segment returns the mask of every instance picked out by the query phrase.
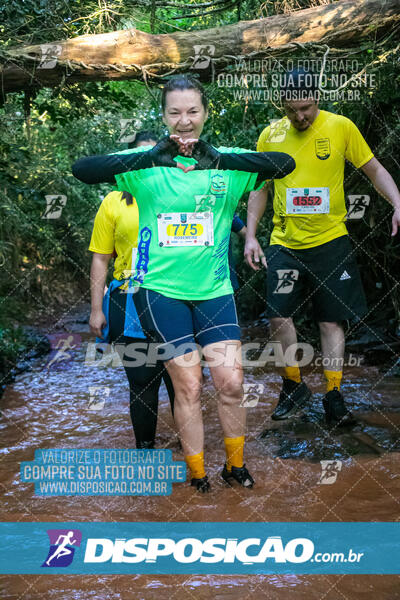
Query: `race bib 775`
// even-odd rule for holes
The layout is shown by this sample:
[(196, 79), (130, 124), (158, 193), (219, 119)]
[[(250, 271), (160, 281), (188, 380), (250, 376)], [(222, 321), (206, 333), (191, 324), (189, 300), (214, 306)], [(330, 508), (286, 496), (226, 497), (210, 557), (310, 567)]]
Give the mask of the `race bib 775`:
[(214, 242), (213, 229), (213, 212), (197, 212), (195, 213), (163, 213), (158, 215), (157, 224), (158, 222), (158, 243), (160, 247), (177, 247), (200, 246), (213, 246)]

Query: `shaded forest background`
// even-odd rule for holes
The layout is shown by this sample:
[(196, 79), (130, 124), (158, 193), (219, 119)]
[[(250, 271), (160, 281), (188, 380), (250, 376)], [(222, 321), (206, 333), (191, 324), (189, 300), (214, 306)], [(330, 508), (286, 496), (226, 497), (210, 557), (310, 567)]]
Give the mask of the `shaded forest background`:
[[(12, 360), (26, 345), (24, 334), (18, 325), (33, 322), (38, 314), (45, 314), (50, 322), (63, 309), (74, 307), (88, 297), (90, 256), (87, 249), (94, 217), (102, 198), (109, 190), (108, 186), (89, 187), (79, 183), (71, 176), (71, 164), (80, 156), (119, 150), (127, 146), (121, 140), (121, 119), (134, 119), (128, 134), (139, 128), (150, 128), (164, 134), (159, 115), (159, 85), (135, 81), (61, 85), (53, 89), (42, 89), (33, 96), (25, 92), (7, 94), (0, 109), (0, 190), (0, 360)], [(142, 31), (156, 33), (198, 30), (329, 3), (323, 0), (234, 1), (222, 0), (201, 8), (190, 7), (196, 2), (152, 2), (148, 0), (8, 0), (0, 9), (0, 55), (11, 46), (46, 43), (86, 34), (101, 33), (135, 27)], [(358, 258), (371, 312), (369, 318), (370, 325), (395, 334), (399, 331), (400, 307), (398, 288), (400, 268), (400, 236), (390, 238), (391, 208), (373, 189), (362, 173), (349, 168), (346, 177), (346, 195), (370, 194), (372, 202), (363, 219), (348, 222), (350, 234), (358, 249)], [(400, 133), (399, 96), (400, 82), (398, 40), (391, 34), (383, 44), (375, 44), (373, 39), (338, 55), (342, 59), (353, 58), (366, 67), (366, 73), (375, 74), (377, 85), (373, 88), (360, 88), (361, 101), (324, 102), (321, 107), (348, 116), (357, 124), (377, 156), (399, 184), (399, 149)], [(204, 132), (205, 138), (213, 144), (254, 148), (260, 133), (271, 120), (282, 116), (279, 107), (271, 103), (236, 100), (230, 91), (213, 82), (205, 84), (210, 98), (210, 116)], [(239, 298), (241, 319), (256, 320), (264, 311), (263, 274), (253, 274), (243, 261), (242, 242), (235, 241), (235, 252), (240, 282), (244, 282)], [(46, 206), (45, 195), (66, 195), (67, 202), (59, 219), (43, 219)], [(271, 231), (271, 212), (270, 208), (259, 229), (259, 240), (266, 245)], [(309, 48), (282, 57), (283, 62), (289, 58), (321, 58), (321, 50)], [(246, 197), (237, 209), (244, 220), (246, 215)], [(309, 316), (305, 315), (303, 325), (308, 323)]]

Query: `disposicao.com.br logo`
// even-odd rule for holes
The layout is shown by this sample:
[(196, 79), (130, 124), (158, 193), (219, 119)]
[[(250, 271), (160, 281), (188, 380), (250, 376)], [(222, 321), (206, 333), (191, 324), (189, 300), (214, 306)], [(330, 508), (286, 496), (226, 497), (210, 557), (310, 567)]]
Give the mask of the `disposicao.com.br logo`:
[(130, 574), (134, 573), (197, 574), (319, 573), (328, 574), (400, 574), (399, 522), (245, 522), (115, 522), (11, 523), (0, 523), (0, 534), (5, 542), (0, 548), (0, 574), (41, 574), (45, 573), (92, 574)]
[(276, 563), (291, 563), (296, 564), (308, 562), (358, 562), (364, 553), (357, 553), (350, 549), (347, 556), (343, 553), (314, 553), (314, 543), (309, 538), (293, 538), (284, 544), (280, 536), (271, 536), (265, 539), (257, 538), (235, 539), (231, 538), (210, 538), (203, 540), (192, 537), (183, 538), (177, 541), (171, 538), (119, 538), (114, 540), (106, 538), (91, 538), (87, 540), (84, 558), (84, 563), (104, 563), (110, 561), (114, 563), (156, 563), (160, 559), (168, 558), (180, 564), (199, 563), (213, 564), (220, 563), (228, 564), (239, 563), (245, 565), (262, 564), (270, 560)]

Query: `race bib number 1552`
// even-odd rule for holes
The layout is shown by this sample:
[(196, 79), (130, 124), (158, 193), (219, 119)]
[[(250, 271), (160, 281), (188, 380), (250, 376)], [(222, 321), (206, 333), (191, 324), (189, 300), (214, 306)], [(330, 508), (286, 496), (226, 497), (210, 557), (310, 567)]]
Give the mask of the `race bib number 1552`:
[(286, 188), (286, 214), (291, 216), (309, 214), (324, 214), (329, 213), (330, 203), (329, 187), (322, 187), (320, 188)]

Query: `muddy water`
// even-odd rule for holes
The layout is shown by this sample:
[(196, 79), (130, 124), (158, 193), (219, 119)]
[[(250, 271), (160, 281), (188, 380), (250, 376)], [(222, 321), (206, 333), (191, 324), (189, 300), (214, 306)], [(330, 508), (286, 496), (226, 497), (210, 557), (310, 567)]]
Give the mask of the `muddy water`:
[[(128, 388), (122, 368), (85, 365), (84, 359), (89, 338), (85, 325), (71, 321), (65, 328), (81, 335), (82, 341), (71, 353), (72, 359), (64, 370), (45, 369), (46, 358), (36, 364), (34, 370), (20, 375), (12, 386), (7, 388), (2, 399), (0, 474), (1, 521), (243, 521), (391, 521), (400, 519), (400, 378), (385, 377), (377, 368), (347, 368), (343, 390), (357, 416), (358, 424), (351, 431), (329, 432), (324, 425), (321, 401), (323, 385), (320, 373), (307, 371), (304, 377), (314, 393), (313, 402), (302, 416), (289, 422), (275, 423), (269, 418), (279, 393), (280, 379), (271, 369), (249, 369), (246, 373), (247, 383), (264, 384), (264, 390), (257, 406), (249, 409), (246, 460), (256, 481), (255, 489), (229, 488), (218, 478), (224, 459), (221, 430), (217, 419), (216, 404), (209, 375), (205, 369), (203, 408), (206, 435), (205, 456), (213, 492), (203, 497), (187, 484), (174, 484), (172, 497), (66, 497), (48, 498), (34, 497), (33, 484), (20, 482), (19, 462), (33, 460), (35, 450), (41, 448), (134, 448), (134, 440), (128, 411)], [(26, 576), (3, 576), (0, 580), (1, 599), (113, 600), (173, 598), (177, 600), (200, 598), (230, 599), (259, 598), (282, 600), (292, 596), (300, 599), (349, 600), (369, 599), (390, 600), (400, 597), (400, 576), (300, 576), (296, 575), (210, 576), (57, 576)], [(161, 390), (157, 447), (173, 449), (174, 460), (182, 460), (165, 390)], [(320, 485), (321, 469), (320, 460), (334, 458), (342, 462), (342, 469), (333, 485)], [(101, 411), (88, 411), (89, 389), (92, 385), (109, 388), (110, 394)]]

